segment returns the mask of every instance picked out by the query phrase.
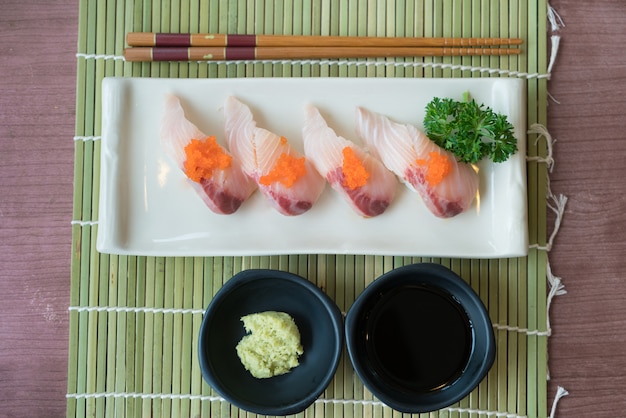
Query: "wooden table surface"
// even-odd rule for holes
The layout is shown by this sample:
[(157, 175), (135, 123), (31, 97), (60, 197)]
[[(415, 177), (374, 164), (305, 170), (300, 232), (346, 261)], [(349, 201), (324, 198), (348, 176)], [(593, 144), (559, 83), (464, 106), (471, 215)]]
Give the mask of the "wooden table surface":
[[(0, 417), (58, 417), (65, 416), (69, 305), (74, 134), (78, 3), (67, 0), (4, 0), (0, 22)], [(551, 309), (552, 336), (549, 345), (551, 378), (549, 400), (553, 399), (557, 386), (563, 386), (571, 394), (559, 401), (556, 417), (617, 417), (626, 415), (626, 238), (626, 130), (626, 54), (621, 46), (626, 45), (626, 2), (622, 0), (581, 1), (555, 0), (551, 2), (566, 24), (560, 31), (561, 45), (550, 83), (549, 130), (557, 140), (555, 147), (556, 164), (551, 179), (552, 189), (569, 197), (563, 222), (549, 257), (554, 275), (562, 277), (568, 293), (555, 299)]]

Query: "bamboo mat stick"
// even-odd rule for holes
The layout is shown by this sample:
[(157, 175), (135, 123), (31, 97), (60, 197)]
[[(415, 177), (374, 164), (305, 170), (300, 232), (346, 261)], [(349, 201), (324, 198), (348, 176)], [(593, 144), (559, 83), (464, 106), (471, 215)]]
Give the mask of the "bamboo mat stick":
[[(172, 359), (172, 393), (189, 393), (184, 387), (184, 375), (189, 371), (189, 366), (186, 366), (188, 360), (190, 360), (188, 355), (183, 357), (183, 353), (189, 353), (191, 350), (190, 346), (185, 345), (186, 341), (183, 337), (184, 319), (183, 314), (179, 312), (173, 315), (173, 339), (171, 343), (173, 348)], [(189, 258), (185, 257), (177, 257), (175, 265), (175, 277), (174, 296), (174, 308), (179, 309), (185, 308), (184, 302), (185, 298), (185, 294), (192, 290), (189, 286), (187, 271), (189, 271), (187, 265)], [(188, 416), (188, 399), (179, 399), (172, 402), (172, 416)], [(186, 318), (191, 319), (191, 315), (185, 315)]]
[[(164, 358), (164, 313), (155, 313), (153, 316), (153, 346), (152, 359), (153, 361), (151, 369), (147, 371), (152, 382), (152, 389), (153, 393), (162, 393), (162, 389), (163, 385), (161, 376), (165, 367)], [(164, 285), (166, 281), (166, 262), (164, 257), (158, 257), (155, 261), (154, 296), (154, 308), (163, 308), (167, 307), (164, 302)], [(153, 416), (161, 416), (162, 406), (162, 402), (159, 398), (152, 400), (151, 409)]]
[[(118, 321), (118, 312), (111, 312), (108, 316), (106, 347), (106, 370), (104, 374), (106, 375), (106, 392), (116, 392), (116, 341)], [(118, 256), (112, 255), (108, 257), (108, 269), (103, 270), (105, 280), (109, 283), (107, 303), (111, 306), (118, 305), (118, 286), (119, 282), (118, 263)], [(105, 399), (105, 409), (110, 411), (114, 409), (115, 403), (114, 399)], [(107, 258), (103, 257), (103, 262)]]
[[(223, 259), (219, 257), (213, 258), (212, 273), (210, 277), (211, 281), (211, 297), (212, 299), (219, 290), (223, 284)], [(226, 413), (222, 414), (222, 409), (226, 407), (225, 403), (219, 402), (215, 403), (211, 401), (210, 412), (209, 416), (213, 417), (222, 416), (228, 416), (230, 411), (223, 411)], [(211, 388), (211, 395), (216, 397), (217, 393)]]
[[(473, 32), (472, 27), (472, 6), (471, 2), (463, 2), (461, 8), (459, 19), (461, 23), (461, 29), (457, 32), (460, 36), (464, 37), (468, 37), (472, 36)], [(471, 72), (467, 70), (458, 70), (458, 72), (454, 74), (454, 77), (471, 77)], [(466, 68), (470, 66), (472, 57), (462, 57), (460, 60), (460, 64)], [(468, 24), (464, 24), (461, 22), (468, 22)]]
[(174, 47), (133, 47), (124, 49), (125, 61), (134, 62), (167, 61), (257, 60), (308, 59), (361, 58), (431, 56), (456, 56), (491, 55), (495, 56), (520, 54), (522, 50), (515, 48), (464, 48), (432, 47), (397, 47), (393, 48), (379, 47), (312, 47), (306, 48), (290, 47)]
[[(97, 327), (98, 321), (98, 314), (95, 312), (88, 312), (87, 339), (89, 347), (86, 359), (88, 367), (87, 372), (87, 391), (96, 391), (97, 369), (96, 364), (98, 351), (96, 342), (98, 338), (98, 331)], [(90, 273), (88, 295), (89, 304), (94, 305), (98, 303), (98, 295), (99, 285), (97, 279), (97, 272), (92, 270)], [(95, 400), (89, 400), (87, 403), (87, 410), (88, 414), (95, 414), (96, 407), (99, 403)]]
[[(193, 293), (191, 296), (191, 307), (195, 310), (202, 310), (206, 307), (203, 301), (203, 271), (204, 259), (201, 257), (195, 257), (193, 263)], [(202, 377), (201, 377), (198, 354), (198, 344), (192, 344), (191, 359), (190, 393), (201, 393), (202, 385)], [(199, 335), (202, 319), (202, 315), (194, 315), (192, 319), (191, 330), (192, 335), (190, 339), (196, 342), (195, 336)], [(199, 399), (195, 399), (191, 401), (189, 416), (201, 416), (201, 404)]]
[[(334, 301), (334, 278), (334, 271), (333, 267), (335, 263), (334, 255), (320, 255), (318, 259), (318, 272), (319, 272), (317, 285), (326, 292), (329, 297)], [(332, 405), (327, 403), (316, 405), (316, 417), (321, 416), (334, 416), (332, 410)], [(325, 390), (323, 398), (328, 399), (332, 399), (334, 395), (334, 387), (337, 379), (333, 378)]]
[[(480, 21), (481, 27), (480, 31), (480, 36), (488, 37), (491, 33), (491, 29), (490, 24), (491, 24), (490, 9), (492, 2), (488, 1), (481, 1), (480, 8)], [(490, 67), (491, 63), (488, 57), (478, 57), (478, 65), (482, 67)], [(487, 77), (487, 74), (482, 74), (481, 77)]]
[[(127, 313), (123, 312), (119, 312), (114, 315), (115, 321), (115, 339), (111, 339), (108, 350), (111, 356), (111, 361), (115, 356), (115, 360), (112, 361), (114, 365), (112, 383), (114, 392), (124, 392), (126, 388), (126, 368), (125, 359), (126, 337), (126, 325)], [(127, 268), (128, 256), (121, 255), (116, 257), (111, 257), (116, 266), (111, 272), (117, 272), (116, 285), (113, 290), (117, 297), (116, 302), (119, 306), (127, 306)], [(117, 398), (112, 401), (112, 406), (115, 411), (115, 415), (124, 414), (125, 409), (125, 400), (122, 398)]]
[[(483, 295), (487, 295), (488, 301), (487, 307), (492, 323), (498, 323), (499, 306), (501, 302), (499, 299), (499, 290), (501, 286), (499, 272), (499, 260), (488, 260), (488, 266), (487, 279), (488, 283), (487, 288), (487, 292)], [(495, 335), (496, 343), (496, 358), (489, 372), (487, 380), (488, 394), (487, 410), (497, 410), (498, 406), (498, 383), (500, 372), (500, 362), (502, 346), (497, 344), (499, 343), (498, 334)]]
[[(547, 369), (548, 359), (548, 338), (539, 338), (538, 345), (538, 368), (537, 375), (538, 413), (549, 409), (547, 397), (547, 379), (540, 378), (549, 374)], [(547, 307), (548, 281), (545, 276), (548, 267), (547, 252), (541, 251), (537, 270), (538, 280), (538, 299), (537, 303), (538, 309), (538, 321), (540, 329), (547, 330)], [(537, 226), (539, 233), (539, 242), (545, 244), (547, 240), (547, 234), (548, 228), (546, 210), (546, 197), (549, 186), (549, 174), (546, 164), (540, 164), (540, 170), (538, 199), (541, 211)], [(547, 125), (548, 89), (547, 79), (538, 80), (538, 113), (537, 122), (543, 125)], [(548, 27), (547, 7), (538, 8), (536, 34), (549, 32)], [(538, 62), (537, 71), (543, 73), (547, 72), (548, 62), (548, 55), (544, 49), (537, 51)], [(539, 155), (543, 156), (547, 155), (546, 142), (541, 141), (539, 148)], [(540, 45), (538, 38), (535, 45)]]
[[(458, 270), (454, 270), (469, 284), (471, 279), (471, 260), (464, 259), (460, 261), (460, 265), (458, 266)], [(462, 409), (470, 409), (470, 400), (471, 394), (462, 399), (459, 403), (459, 407)], [(462, 416), (468, 416), (463, 414), (459, 414)]]
[[(125, 377), (126, 386), (125, 390), (133, 392), (140, 392), (137, 386), (135, 357), (136, 353), (136, 346), (137, 334), (136, 330), (137, 322), (137, 315), (132, 313), (126, 313), (125, 342), (125, 356), (124, 360), (126, 364)], [(129, 256), (127, 260), (127, 285), (126, 306), (136, 307), (137, 287), (137, 256)], [(127, 416), (134, 416), (136, 409), (139, 404), (138, 400), (130, 397), (125, 403), (125, 409)]]
[[(528, 414), (532, 416), (538, 415), (539, 399), (537, 391), (538, 381), (538, 336), (529, 335), (528, 368), (527, 377), (529, 384), (527, 395)], [(529, 2), (528, 13), (529, 41), (533, 42), (528, 55), (528, 72), (538, 72), (540, 68), (539, 52), (536, 44), (537, 36), (539, 12), (536, 2)], [(537, 306), (539, 270), (542, 256), (540, 251), (534, 250), (529, 252), (528, 291), (529, 306)], [(542, 232), (538, 227), (542, 219), (543, 205), (540, 199), (536, 199), (529, 206), (529, 223), (533, 226), (529, 228), (529, 239), (534, 242), (545, 244), (542, 240)], [(539, 97), (540, 85), (538, 80), (529, 80), (527, 87), (528, 91), (527, 110), (528, 125), (538, 122), (540, 101)], [(545, 195), (545, 190), (541, 191), (541, 177), (545, 175), (541, 167), (537, 164), (529, 164), (528, 169), (528, 184), (534, 196)], [(539, 322), (537, 309), (528, 309), (528, 327), (536, 330)], [(529, 137), (528, 146), (528, 156), (538, 156), (540, 144)]]
[[(99, 282), (99, 287), (98, 304), (104, 306), (109, 304), (110, 293), (109, 289), (110, 285), (108, 280), (109, 274), (109, 255), (100, 257), (98, 271), (98, 279), (93, 279)], [(107, 355), (108, 349), (107, 344), (98, 344), (98, 357), (94, 368), (98, 371), (97, 392), (107, 391), (107, 373), (103, 372), (107, 369)], [(98, 325), (98, 341), (107, 341), (110, 335), (108, 330), (111, 322), (108, 313), (98, 313), (99, 320)], [(96, 403), (96, 415), (101, 414), (105, 409), (105, 405), (107, 401), (104, 399)]]
[[(517, 401), (519, 412), (524, 414), (528, 413), (529, 392), (534, 390), (534, 382), (529, 379), (528, 369), (532, 366), (529, 359), (534, 348), (529, 344), (529, 336), (525, 334), (518, 334), (518, 372)], [(530, 277), (535, 264), (535, 252), (529, 250), (529, 254), (522, 266), (524, 270), (520, 276), (522, 280), (518, 283), (518, 298), (520, 306), (519, 315), (519, 328), (529, 328), (529, 318), (535, 306), (531, 304), (528, 289), (528, 282), (535, 279)], [(519, 35), (526, 39), (527, 49), (532, 49), (530, 39), (535, 28), (529, 26), (529, 22), (536, 18), (532, 18), (534, 11), (528, 11), (531, 6), (528, 0), (520, 0), (516, 20), (518, 24)], [(533, 184), (533, 164), (527, 166), (528, 197), (532, 197), (528, 201), (529, 211), (529, 242), (535, 242), (534, 229), (531, 225), (534, 219), (531, 213), (536, 199), (531, 196), (538, 197), (537, 191)], [(527, 80), (527, 127), (536, 119), (532, 115), (532, 107), (538, 104), (531, 101), (531, 91), (535, 84), (535, 80)], [(532, 70), (529, 64), (529, 54), (518, 57), (519, 70), (531, 72)], [(531, 156), (529, 147), (527, 153)]]
[[(527, 378), (528, 372), (528, 359), (530, 347), (528, 341), (528, 336), (525, 332), (518, 334), (518, 369), (517, 392), (516, 391), (518, 405), (523, 405), (522, 413), (526, 412), (527, 393), (529, 389), (529, 384), (532, 388), (532, 383), (529, 383)], [(523, 279), (518, 284), (519, 318), (518, 327), (524, 329), (528, 327), (528, 318), (530, 309), (528, 305), (529, 304), (528, 293), (528, 288), (527, 284), (530, 265), (530, 261), (526, 260), (523, 264), (523, 275), (519, 276)]]
[[(519, 322), (519, 301), (518, 288), (521, 275), (521, 269), (522, 259), (514, 259), (510, 261), (509, 286), (509, 303), (508, 322), (513, 326), (518, 326)], [(508, 361), (507, 384), (507, 410), (515, 410), (517, 400), (518, 374), (518, 366), (517, 362)], [(518, 358), (518, 333), (511, 333), (508, 339), (507, 344), (508, 349), (507, 356), (510, 359)]]
[[(464, 16), (464, 6), (458, 7), (453, 7), (453, 0), (449, 0), (444, 4), (444, 8), (451, 10), (450, 14), (449, 25), (444, 25), (444, 33), (446, 36), (457, 37), (465, 37), (464, 30), (468, 29), (462, 24)], [(443, 74), (447, 77), (452, 77), (457, 78), (462, 76), (460, 68), (464, 57), (455, 57), (449, 58), (451, 64), (457, 67)], [(469, 33), (467, 37), (472, 36)]]
[[(347, 312), (355, 299), (355, 282), (357, 279), (355, 265), (355, 257), (352, 255), (346, 255), (344, 286), (344, 308), (343, 312)], [(345, 370), (344, 375), (344, 388), (343, 393), (344, 399), (355, 399), (355, 391), (354, 382), (356, 381), (355, 377), (355, 373), (353, 369), (352, 364), (349, 360), (346, 348), (344, 344), (343, 351), (343, 357), (346, 359), (344, 363)], [(349, 418), (353, 416), (354, 405), (344, 405), (344, 417)]]
[[(201, 291), (201, 305), (204, 307), (208, 306), (214, 295), (214, 286), (213, 282), (214, 262), (215, 258), (211, 257), (208, 257), (203, 260), (202, 281), (202, 288), (197, 290), (199, 294)], [(200, 404), (201, 410), (200, 417), (211, 416), (210, 414), (212, 409), (212, 402), (204, 402)], [(199, 383), (202, 389), (201, 395), (208, 396), (212, 395), (212, 388), (201, 379)]]
[[(490, 278), (491, 260), (485, 259), (480, 261), (480, 266), (481, 266), (479, 295), (487, 307), (490, 318), (493, 322), (495, 313), (490, 311), (489, 310), (493, 303), (490, 293), (492, 286)], [(482, 380), (479, 386), (481, 386), (483, 390), (479, 389), (479, 409), (488, 411), (493, 399), (493, 394), (491, 391), (497, 370), (493, 365), (487, 375), (487, 378)]]
[(133, 47), (190, 47), (194, 46), (271, 47), (284, 47), (288, 46), (301, 47), (438, 47), (481, 47), (505, 45), (519, 45), (523, 43), (522, 39), (516, 38), (488, 38), (438, 37), (390, 37), (367, 36), (289, 35), (222, 34), (178, 33), (129, 32), (126, 37), (127, 45)]
[[(193, 367), (196, 362), (197, 354), (194, 349), (198, 345), (192, 343), (194, 336), (192, 329), (195, 315), (186, 314), (181, 317), (182, 322), (181, 337), (182, 341), (181, 350), (181, 382), (180, 389), (181, 393), (191, 393)], [(194, 291), (195, 277), (194, 273), (195, 267), (193, 257), (186, 257), (184, 265), (184, 280), (182, 306), (184, 310), (190, 310), (194, 308), (193, 304), (194, 300), (193, 297)], [(185, 417), (191, 416), (191, 399), (186, 399), (181, 402), (180, 415)]]
[[(68, 393), (78, 393), (82, 389), (80, 385), (80, 379), (78, 375), (78, 366), (82, 357), (81, 350), (82, 346), (81, 342), (82, 337), (80, 325), (82, 314), (78, 312), (72, 311), (69, 315), (69, 334), (68, 365), (77, 372), (68, 374), (67, 387)], [(70, 306), (78, 306), (82, 303), (80, 290), (81, 288), (81, 259), (82, 249), (72, 251), (71, 268), (70, 297)], [(74, 179), (73, 196), (78, 196), (82, 188), (82, 183), (83, 153), (84, 145), (83, 141), (76, 141), (74, 148)], [(74, 198), (72, 215), (72, 219), (80, 219), (80, 216), (82, 203), (80, 199)], [(72, 226), (72, 243), (80, 242), (82, 231), (81, 226), (77, 224)], [(71, 416), (76, 414), (77, 404), (77, 400), (70, 400), (67, 404), (67, 415)], [(80, 90), (83, 74), (79, 66), (77, 88), (77, 104), (80, 103), (79, 96), (83, 96)], [(78, 120), (83, 118), (82, 112), (77, 105), (76, 112), (77, 126), (78, 124)], [(82, 132), (77, 128), (75, 133), (79, 134)]]
[[(170, 314), (163, 315), (162, 344), (163, 349), (162, 354), (161, 385), (161, 393), (166, 393), (173, 390), (176, 385), (174, 381), (175, 378), (173, 366), (174, 351), (174, 316)], [(165, 262), (165, 278), (163, 290), (163, 307), (169, 309), (175, 308), (175, 296), (176, 270), (177, 258), (168, 257)], [(161, 400), (161, 407), (162, 415), (167, 416), (172, 416), (172, 411), (174, 399), (168, 398)]]
[[(87, 346), (90, 342), (87, 335), (89, 314), (85, 312), (78, 312), (73, 315), (75, 322), (70, 325), (70, 351), (69, 360), (76, 370), (75, 374), (68, 376), (68, 390), (77, 393), (84, 393), (87, 389)], [(72, 261), (72, 291), (71, 300), (74, 305), (86, 306), (89, 302), (89, 242), (90, 227), (82, 228), (78, 225), (73, 228), (72, 238), (73, 244), (78, 246), (77, 250), (73, 251), (74, 257)], [(75, 175), (73, 219), (89, 220), (90, 187), (91, 181), (91, 145), (82, 141), (77, 141), (75, 148), (76, 163)], [(83, 136), (92, 134), (91, 117), (93, 110), (92, 106), (89, 102), (91, 87), (89, 83), (93, 65), (84, 61), (79, 61), (77, 70), (76, 123), (76, 134)], [(80, 18), (78, 47), (83, 51), (92, 51), (92, 37), (87, 30), (94, 14), (88, 13), (87, 6), (81, 2), (79, 13)], [(87, 415), (86, 399), (72, 401), (68, 404), (67, 415), (82, 416)]]
[[(106, 357), (105, 348), (98, 345), (95, 341), (99, 341), (102, 336), (106, 335), (98, 325), (104, 326), (106, 322), (106, 314), (101, 314), (94, 312), (89, 312), (89, 334), (88, 338), (89, 344), (88, 355), (95, 356), (88, 359), (90, 375), (88, 381), (88, 385), (95, 385), (95, 391), (99, 387), (104, 386), (105, 378), (100, 375), (98, 366), (104, 364), (102, 360)], [(90, 176), (90, 193), (84, 196), (88, 203), (85, 207), (88, 219), (98, 219), (98, 200), (100, 193), (100, 141), (93, 141), (89, 146), (89, 153), (91, 153)], [(97, 305), (101, 302), (100, 297), (101, 281), (106, 281), (106, 275), (100, 275), (100, 258), (95, 250), (96, 244), (96, 227), (91, 227), (89, 235), (89, 262), (91, 266), (89, 278), (90, 286), (90, 305)], [(95, 86), (93, 92), (94, 102), (94, 114), (91, 125), (94, 136), (101, 134), (101, 81), (104, 76), (105, 70), (105, 63), (95, 63), (93, 82)], [(105, 53), (105, 28), (100, 28), (94, 35), (92, 44), (95, 48), (95, 53)], [(105, 400), (88, 400), (88, 413), (101, 413), (104, 409)], [(104, 9), (99, 5), (96, 13), (101, 13)], [(106, 300), (102, 301), (106, 304)]]
[[(506, 408), (508, 384), (507, 378), (508, 374), (508, 337), (506, 331), (496, 331), (497, 365), (498, 374), (497, 385), (497, 398), (498, 410), (503, 410)], [(510, 292), (509, 283), (510, 276), (509, 265), (508, 261), (503, 259), (499, 261), (498, 272), (498, 293), (497, 324), (508, 324), (509, 320), (508, 316), (509, 308), (508, 304), (509, 300), (508, 296)]]
[[(355, 276), (353, 292), (350, 296), (350, 304), (348, 308), (350, 308), (358, 296), (365, 290), (365, 256), (357, 255), (354, 264), (354, 278)], [(361, 380), (356, 376), (353, 368), (352, 367), (353, 395), (353, 399), (364, 399), (364, 386)], [(364, 407), (361, 407), (361, 411), (363, 412)]]
[[(430, 0), (424, 0), (424, 15), (422, 31), (423, 31), (424, 37), (439, 37), (441, 36), (439, 32), (443, 19), (444, 20), (440, 10), (437, 10), (437, 6), (441, 4), (441, 2)], [(430, 78), (440, 76), (441, 69), (434, 66), (428, 66), (423, 68), (423, 76), (426, 78)], [(423, 57), (423, 62), (426, 64), (430, 64), (437, 61), (432, 57)]]
[[(152, 393), (153, 389), (153, 381), (152, 377), (153, 363), (154, 332), (155, 328), (154, 324), (155, 314), (147, 314), (145, 316), (143, 333), (144, 335), (142, 383), (144, 393)], [(155, 308), (155, 284), (157, 277), (157, 269), (155, 257), (148, 257), (146, 261), (145, 274), (145, 293), (144, 306), (147, 308)], [(148, 399), (143, 402), (141, 410), (139, 411), (141, 416), (149, 416), (151, 413), (151, 400)]]
[[(135, 390), (139, 393), (144, 393), (144, 379), (143, 381), (144, 365), (145, 329), (146, 313), (140, 312), (136, 315), (135, 334), (135, 346), (133, 350), (133, 360), (135, 367), (134, 374)], [(146, 301), (146, 280), (147, 274), (146, 257), (137, 257), (136, 289), (134, 307), (143, 307)], [(134, 409), (134, 417), (141, 417), (143, 405), (145, 401), (142, 399), (137, 399)]]
[[(466, 267), (467, 275), (465, 279), (475, 292), (480, 296), (479, 290), (480, 278), (480, 266), (477, 260), (468, 260), (468, 266)], [(480, 396), (479, 392), (485, 388), (479, 384), (466, 398), (465, 407), (471, 409), (479, 409), (479, 402)], [(485, 301), (484, 300), (481, 296), (481, 300)]]
[[(336, 258), (334, 275), (335, 281), (335, 290), (333, 299), (339, 308), (341, 312), (346, 312), (345, 299), (346, 275), (345, 277), (346, 267), (346, 255), (337, 255)], [(335, 383), (333, 398), (336, 399), (344, 399), (346, 377), (346, 356), (342, 355), (337, 369), (335, 375), (336, 385)], [(334, 416), (343, 416), (344, 406), (340, 404), (336, 404), (334, 410)]]

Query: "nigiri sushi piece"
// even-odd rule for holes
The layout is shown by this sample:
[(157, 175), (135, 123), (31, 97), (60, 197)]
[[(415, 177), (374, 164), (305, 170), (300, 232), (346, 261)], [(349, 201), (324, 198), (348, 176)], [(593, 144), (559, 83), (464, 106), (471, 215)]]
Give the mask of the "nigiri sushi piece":
[(238, 210), (241, 205), (256, 189), (256, 184), (248, 178), (242, 170), (239, 162), (223, 147), (219, 144), (214, 136), (208, 136), (187, 119), (178, 97), (170, 94), (166, 96), (162, 121), (160, 130), (161, 142), (165, 152), (186, 175), (192, 187), (208, 207), (217, 214), (231, 214)]
[(386, 116), (357, 107), (356, 116), (357, 133), (367, 145), (370, 151), (379, 157), (385, 166), (394, 173), (411, 189), (419, 193), (429, 210), (438, 217), (449, 218), (458, 215), (469, 208), (477, 193), (479, 181), (478, 175), (471, 165), (458, 162), (453, 154), (439, 147), (415, 126), (393, 122)]
[(328, 182), (331, 187), (342, 195), (355, 212), (364, 217), (372, 217), (382, 214), (387, 208), (394, 198), (398, 183), (396, 176), (392, 173), (377, 159), (365, 151), (358, 145), (336, 134), (334, 130), (329, 127), (317, 108), (313, 106), (307, 106), (305, 110), (305, 121), (303, 129), (303, 139), (305, 155), (309, 158), (317, 170)]
[(251, 111), (248, 106), (233, 97), (228, 97), (224, 106), (226, 135), (230, 150), (242, 163), (243, 171), (256, 182), (259, 189), (275, 209), (284, 215), (293, 216), (302, 214), (309, 210), (320, 196), (325, 186), (325, 181), (306, 158), (289, 144), (287, 139), (265, 129), (257, 127)]

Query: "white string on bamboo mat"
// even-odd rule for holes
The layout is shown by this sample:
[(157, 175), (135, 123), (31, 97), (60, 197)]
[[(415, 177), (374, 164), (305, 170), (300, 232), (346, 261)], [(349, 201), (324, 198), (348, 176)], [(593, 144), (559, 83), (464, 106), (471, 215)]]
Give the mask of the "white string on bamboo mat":
[[(528, 248), (550, 252), (561, 225), (564, 214), (567, 201), (567, 197), (561, 194), (557, 196), (551, 191), (550, 178), (548, 174), (547, 179), (547, 189), (546, 193), (547, 201), (547, 207), (551, 209), (556, 215), (553, 230), (545, 246), (541, 246), (538, 244), (531, 244)], [(554, 166), (553, 147), (556, 141), (550, 134), (546, 127), (540, 124), (533, 124), (526, 134), (537, 134), (536, 142), (543, 138), (546, 142), (547, 153), (546, 157), (532, 156), (534, 157), (527, 157), (527, 161), (541, 163), (545, 163), (550, 173), (552, 172)], [(550, 288), (547, 298), (546, 328), (545, 335), (550, 336), (552, 332), (550, 322), (550, 307), (555, 297), (567, 293), (562, 282), (561, 278), (553, 274), (549, 260), (546, 265), (546, 274)]]
[[(220, 396), (181, 394), (155, 393), (114, 392), (113, 392), (102, 392), (98, 393), (67, 394), (65, 398), (72, 399), (99, 399), (103, 398), (128, 399), (171, 400), (195, 400), (213, 402), (226, 402), (226, 400)], [(498, 411), (483, 410), (471, 408), (449, 407), (441, 409), (444, 411), (477, 414), (482, 416), (508, 418), (526, 418), (526, 416), (506, 412)], [(319, 404), (352, 405), (386, 407), (385, 403), (375, 400), (341, 399), (329, 399), (319, 398), (313, 403)]]
[[(312, 65), (335, 66), (372, 67), (384, 67), (427, 68), (458, 71), (467, 71), (477, 73), (531, 79), (550, 79), (550, 72), (544, 73), (536, 72), (532, 73), (519, 71), (488, 67), (432, 62), (406, 62), (384, 61), (366, 61), (334, 60), (326, 59), (314, 60), (233, 60), (195, 61), (200, 64), (227, 65), (269, 64), (276, 65)], [(78, 52), (75, 57), (87, 60), (120, 60), (125, 61), (123, 56), (102, 54), (91, 54)], [(551, 60), (551, 64), (556, 57), (556, 50)]]
[[(530, 245), (531, 249), (537, 249), (549, 252), (552, 248), (554, 240), (559, 231), (567, 202), (567, 197), (562, 194), (556, 195), (551, 191), (550, 177), (548, 174), (547, 179), (547, 185), (546, 196), (548, 200), (547, 205), (556, 215), (554, 227), (546, 245), (542, 246), (535, 244)], [(551, 135), (545, 126), (538, 124), (532, 124), (527, 133), (537, 135), (536, 143), (542, 138), (546, 140), (547, 153), (546, 157), (534, 156), (528, 156), (527, 161), (532, 162), (545, 163), (550, 173), (552, 172), (554, 166), (553, 151), (554, 143), (557, 141)]]
[(129, 307), (107, 306), (80, 306), (82, 307), (71, 306), (68, 311), (85, 312), (128, 313), (139, 313), (162, 314), (181, 314), (202, 315), (206, 311), (203, 309), (181, 308), (164, 308), (142, 307)]
[(531, 330), (527, 328), (523, 328), (515, 326), (504, 325), (500, 324), (493, 324), (494, 329), (520, 333), (525, 334), (529, 336), (542, 336), (546, 337), (550, 335), (550, 331)]
[(96, 141), (101, 140), (101, 136), (77, 136), (79, 135), (73, 137), (74, 142), (75, 141), (82, 141), (86, 142), (91, 141)]
[(553, 148), (556, 141), (550, 134), (546, 127), (537, 123), (533, 123), (530, 127), (527, 132), (527, 134), (534, 134), (538, 135), (534, 145), (536, 145), (542, 137), (545, 138), (546, 142), (547, 155), (545, 157), (539, 156), (527, 156), (527, 161), (532, 162), (541, 162), (546, 164), (550, 172), (552, 172), (554, 164), (553, 153)]
[(87, 226), (93, 226), (98, 224), (99, 222), (96, 220), (73, 220), (69, 223), (72, 225)]
[[(181, 394), (151, 393), (119, 392), (102, 392), (98, 393), (75, 393), (66, 395), (66, 399), (100, 399), (104, 398), (123, 399), (176, 400), (183, 400), (207, 402), (226, 402), (226, 400), (220, 396)], [(450, 412), (476, 414), (491, 417), (514, 418), (526, 418), (526, 416), (500, 411), (495, 411), (483, 410), (472, 408), (449, 407), (441, 409)], [(329, 404), (352, 405), (385, 407), (386, 405), (380, 401), (372, 400), (344, 399), (326, 399), (320, 398), (315, 401), (316, 404)], [(558, 401), (569, 394), (567, 390), (559, 386), (551, 409), (550, 418), (554, 418)]]
[(104, 54), (82, 53), (78, 53), (77, 52), (76, 57), (83, 58), (87, 60), (116, 60), (125, 61), (125, 57), (112, 54)]
[[(72, 306), (67, 309), (71, 312), (80, 312), (117, 313), (130, 313), (137, 314), (141, 313), (146, 314), (171, 314), (194, 315), (203, 315), (206, 311), (203, 309), (183, 308), (165, 308), (143, 307), (108, 306)], [(531, 336), (550, 336), (550, 331), (531, 330), (531, 329), (501, 324), (493, 324), (494, 329), (507, 331), (525, 334)]]
[(561, 28), (565, 26), (565, 24), (561, 17), (555, 9), (548, 3), (547, 6), (547, 14), (548, 20), (550, 23), (552, 32), (558, 32)]
[(560, 16), (552, 6), (548, 2), (547, 7), (547, 16), (551, 26), (551, 30), (553, 33), (551, 36), (551, 46), (549, 64), (547, 70), (548, 73), (551, 74), (554, 65), (556, 61), (557, 56), (561, 38), (557, 33), (561, 28), (565, 26), (563, 21)]
[(549, 418), (554, 418), (556, 413), (556, 410), (559, 400), (565, 396), (569, 395), (569, 392), (562, 387), (558, 386), (554, 401), (553, 402)]
[[(174, 400), (183, 400), (207, 402), (226, 402), (226, 400), (220, 396), (181, 394), (151, 393), (119, 392), (102, 392), (98, 393), (75, 393), (66, 395), (66, 399), (100, 399), (104, 398), (123, 399)], [(483, 410), (472, 408), (449, 407), (442, 409), (451, 412), (476, 414), (491, 417), (514, 418), (526, 418), (526, 416), (500, 411), (495, 411)], [(328, 399), (320, 398), (315, 401), (316, 404), (336, 404), (345, 405), (378, 406), (383, 407), (387, 405), (379, 401), (373, 400), (343, 399)], [(569, 395), (568, 391), (559, 386), (551, 409), (550, 418), (554, 418), (558, 401), (565, 396)]]

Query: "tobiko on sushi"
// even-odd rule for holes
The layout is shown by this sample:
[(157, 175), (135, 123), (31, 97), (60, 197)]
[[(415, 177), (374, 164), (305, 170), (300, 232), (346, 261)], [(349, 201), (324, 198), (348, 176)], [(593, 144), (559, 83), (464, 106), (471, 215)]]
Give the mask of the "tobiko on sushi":
[(243, 172), (238, 160), (219, 144), (214, 136), (208, 136), (204, 133), (194, 124), (186, 118), (179, 98), (173, 95), (168, 95), (165, 100), (163, 117), (160, 132), (162, 145), (166, 153), (186, 175), (195, 191), (212, 211), (218, 214), (231, 214), (238, 210), (241, 205), (256, 189), (256, 185)]

